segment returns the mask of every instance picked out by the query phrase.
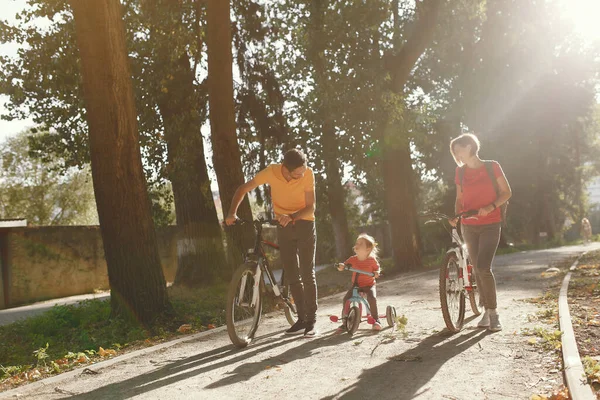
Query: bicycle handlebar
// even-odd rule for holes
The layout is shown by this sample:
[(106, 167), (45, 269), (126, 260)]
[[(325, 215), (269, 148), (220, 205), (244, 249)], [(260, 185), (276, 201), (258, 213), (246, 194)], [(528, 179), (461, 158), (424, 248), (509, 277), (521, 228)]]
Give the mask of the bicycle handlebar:
[(238, 218), (232, 226), (248, 224), (252, 224), (259, 223), (262, 225), (266, 225), (277, 226), (279, 225), (279, 221), (275, 219), (269, 219), (269, 220), (261, 218), (257, 218), (256, 220), (247, 220), (242, 218)]
[[(362, 274), (373, 277), (376, 275), (373, 273), (364, 271), (352, 268), (352, 264), (348, 263), (345, 263), (344, 266), (344, 270), (354, 272), (360, 274)], [(335, 263), (333, 266), (336, 268), (338, 268), (339, 263)]]
[(469, 211), (462, 212), (454, 216), (449, 216), (445, 214), (437, 212), (421, 214), (420, 216), (424, 217), (435, 218), (436, 220), (447, 219), (447, 220), (456, 219), (469, 218), (474, 216), (478, 214), (478, 210), (467, 210)]

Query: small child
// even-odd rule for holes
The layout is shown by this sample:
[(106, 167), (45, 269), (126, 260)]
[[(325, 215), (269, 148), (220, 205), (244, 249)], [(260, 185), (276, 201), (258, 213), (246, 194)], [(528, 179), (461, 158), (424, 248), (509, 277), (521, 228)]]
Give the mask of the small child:
[[(364, 233), (359, 235), (353, 249), (356, 255), (349, 258), (342, 264), (338, 264), (338, 270), (343, 272), (345, 264), (351, 264), (352, 268), (368, 272), (375, 273), (374, 277), (362, 274), (353, 273), (352, 280), (353, 286), (358, 286), (358, 291), (366, 293), (371, 315), (376, 320), (373, 325), (373, 329), (378, 331), (382, 329), (377, 308), (376, 289), (376, 283), (375, 278), (379, 278), (380, 272), (380, 268), (377, 257), (378, 251), (377, 244), (372, 236)], [(352, 297), (353, 289), (351, 288), (344, 297), (343, 304), (342, 316), (347, 318), (346, 301)], [(346, 330), (345, 323), (336, 330), (340, 333)]]

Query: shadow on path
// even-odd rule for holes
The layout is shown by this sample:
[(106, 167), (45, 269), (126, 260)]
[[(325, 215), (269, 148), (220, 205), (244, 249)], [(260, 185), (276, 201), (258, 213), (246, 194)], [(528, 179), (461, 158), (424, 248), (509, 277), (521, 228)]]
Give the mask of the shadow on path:
[(388, 361), (373, 368), (364, 370), (360, 376), (358, 382), (341, 390), (337, 395), (322, 398), (327, 400), (336, 398), (353, 399), (375, 398), (380, 399), (414, 399), (427, 392), (427, 387), (419, 392), (437, 373), (444, 364), (453, 358), (476, 344), (489, 334), (487, 330), (471, 330), (462, 332), (454, 336), (449, 336), (447, 331), (429, 336), (415, 347), (395, 356), (388, 358)]
[(254, 357), (265, 351), (276, 348), (298, 339), (297, 337), (283, 336), (283, 330), (256, 338), (255, 344), (243, 349), (237, 349), (230, 345), (224, 346), (205, 352), (173, 361), (167, 361), (154, 370), (119, 382), (112, 383), (96, 389), (69, 397), (69, 399), (106, 399), (117, 400), (126, 399), (152, 391), (208, 372), (223, 367)]

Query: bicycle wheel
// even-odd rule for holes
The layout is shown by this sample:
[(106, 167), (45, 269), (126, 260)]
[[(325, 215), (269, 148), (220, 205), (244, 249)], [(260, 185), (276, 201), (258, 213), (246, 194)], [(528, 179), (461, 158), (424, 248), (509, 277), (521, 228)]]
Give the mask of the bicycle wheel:
[(228, 292), (226, 308), (226, 314), (227, 330), (232, 343), (237, 347), (244, 348), (250, 343), (254, 336), (261, 318), (262, 306), (262, 294), (260, 283), (255, 281), (255, 276), (257, 265), (256, 263), (248, 263), (240, 266), (235, 272), (231, 281)]
[(294, 325), (298, 319), (297, 309), (289, 286), (284, 286), (282, 292), (284, 299), (286, 296), (292, 306), (292, 309), (287, 303), (284, 307), (285, 315), (287, 320), (290, 325)]
[(351, 335), (352, 335), (356, 332), (361, 321), (361, 312), (359, 308), (360, 307), (354, 306), (350, 308), (348, 315), (346, 319), (346, 326), (347, 332)]
[(481, 313), (482, 308), (483, 310), (483, 305), (476, 279), (476, 272), (473, 266), (471, 273), (471, 289), (469, 292), (469, 299), (472, 311), (475, 316), (479, 316)]
[(444, 263), (440, 269), (439, 284), (440, 302), (444, 321), (449, 331), (453, 332), (457, 332), (461, 330), (463, 325), (465, 312), (465, 297), (463, 287), (461, 287), (459, 278), (460, 270), (456, 256), (452, 254), (448, 254), (445, 259)]
[(395, 307), (391, 306), (388, 305), (386, 309), (386, 316), (387, 322), (389, 327), (394, 327), (396, 323), (397, 316)]

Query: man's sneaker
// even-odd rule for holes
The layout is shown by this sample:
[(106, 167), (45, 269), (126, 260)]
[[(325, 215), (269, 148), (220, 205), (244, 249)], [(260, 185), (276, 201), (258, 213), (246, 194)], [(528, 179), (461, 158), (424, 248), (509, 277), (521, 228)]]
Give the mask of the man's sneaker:
[(307, 321), (306, 326), (304, 333), (304, 337), (314, 337), (316, 334), (315, 326), (315, 322), (308, 322)]
[(306, 329), (307, 325), (303, 320), (298, 319), (289, 329), (285, 331), (285, 334), (288, 335), (301, 334)]
[(478, 322), (477, 326), (480, 328), (488, 328), (490, 325), (490, 313), (486, 310), (483, 315), (480, 321)]
[(382, 326), (380, 322), (379, 321), (375, 321), (372, 327), (372, 329), (376, 331), (380, 331), (382, 330)]
[(489, 327), (488, 329), (492, 332), (497, 332), (502, 330), (502, 326), (499, 319), (499, 315), (496, 313), (490, 315), (490, 322)]

